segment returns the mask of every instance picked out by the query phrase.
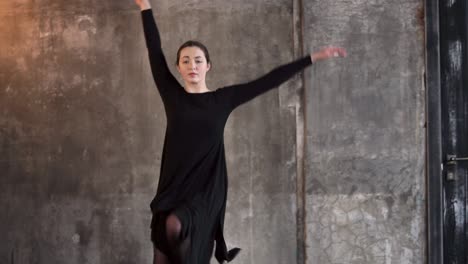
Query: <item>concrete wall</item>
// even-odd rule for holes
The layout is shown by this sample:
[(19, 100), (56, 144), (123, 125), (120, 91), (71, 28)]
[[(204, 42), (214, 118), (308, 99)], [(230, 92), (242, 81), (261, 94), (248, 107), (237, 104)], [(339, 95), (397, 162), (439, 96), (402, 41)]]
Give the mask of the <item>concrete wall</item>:
[(306, 125), (306, 162), (307, 246), (307, 263), (379, 263), (386, 264), (413, 263), (425, 263), (425, 242), (424, 113), (424, 57), (423, 2), (418, 0), (402, 1), (355, 1), (305, 1), (304, 37), (307, 47), (318, 47), (330, 42), (347, 47), (351, 56), (345, 61), (325, 63), (306, 73)]
[[(209, 47), (214, 66), (208, 77), (208, 86), (213, 89), (225, 85), (250, 80), (278, 65), (299, 57), (302, 49), (309, 51), (329, 43), (346, 46), (352, 55), (348, 60), (323, 63), (306, 71), (305, 80), (299, 75), (287, 84), (237, 109), (228, 120), (225, 136), (230, 186), (225, 228), (228, 245), (244, 248), (235, 263), (351, 263), (422, 263), (424, 259), (423, 94), (422, 80), (423, 48), (422, 25), (418, 16), (423, 4), (421, 0), (395, 3), (356, 1), (348, 2), (292, 1), (281, 0), (243, 1), (152, 1), (161, 32), (164, 50), (170, 63), (174, 61), (177, 47), (186, 39), (201, 39)], [(151, 263), (152, 249), (149, 239), (149, 202), (156, 191), (165, 123), (163, 108), (150, 74), (142, 32), (139, 12), (132, 1), (41, 1), (14, 0), (0, 2), (0, 206), (4, 208), (0, 218), (0, 231), (4, 241), (0, 246), (0, 263)], [(300, 91), (304, 84), (306, 88), (305, 98)]]

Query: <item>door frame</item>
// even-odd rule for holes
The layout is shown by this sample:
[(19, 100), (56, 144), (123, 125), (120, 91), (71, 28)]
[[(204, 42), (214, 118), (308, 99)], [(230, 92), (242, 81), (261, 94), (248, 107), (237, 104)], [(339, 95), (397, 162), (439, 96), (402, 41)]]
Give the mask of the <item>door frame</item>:
[(426, 90), (426, 192), (427, 204), (426, 202), (427, 222), (426, 236), (427, 240), (427, 264), (440, 264), (444, 262), (443, 241), (443, 181), (442, 174), (443, 164), (441, 134), (441, 96), (440, 73), (440, 39), (439, 16), (439, 0), (425, 0), (425, 7), (426, 29), (426, 70), (425, 74)]

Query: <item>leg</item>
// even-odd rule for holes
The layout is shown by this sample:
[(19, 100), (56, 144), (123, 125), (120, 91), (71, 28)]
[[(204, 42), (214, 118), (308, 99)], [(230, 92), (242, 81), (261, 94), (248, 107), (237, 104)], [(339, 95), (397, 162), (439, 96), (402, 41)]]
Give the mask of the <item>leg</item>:
[[(164, 222), (160, 223), (165, 219), (165, 214), (153, 214), (151, 225), (151, 239), (153, 246), (153, 253), (154, 251), (153, 260), (153, 264), (171, 264), (167, 255), (167, 249), (165, 249), (166, 242), (165, 241), (165, 227)], [(159, 249), (160, 248), (164, 249), (164, 252)]]
[(189, 247), (189, 241), (187, 237), (185, 240), (181, 240), (181, 235), (182, 225), (178, 217), (174, 214), (170, 214), (166, 220), (166, 234), (167, 240), (171, 249), (171, 256), (170, 256), (172, 264), (183, 264), (186, 260)]
[(154, 253), (153, 264), (172, 264), (169, 261), (168, 257), (158, 249), (154, 246), (153, 245)]

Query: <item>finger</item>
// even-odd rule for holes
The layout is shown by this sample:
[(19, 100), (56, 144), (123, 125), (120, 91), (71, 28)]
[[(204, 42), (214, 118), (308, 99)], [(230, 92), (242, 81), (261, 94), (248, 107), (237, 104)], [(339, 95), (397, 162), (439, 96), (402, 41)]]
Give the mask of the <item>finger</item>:
[(331, 48), (330, 51), (331, 57), (337, 57), (341, 56), (341, 53), (339, 48)]
[(325, 49), (327, 56), (331, 57), (335, 57), (339, 56), (340, 50), (339, 52), (339, 48), (335, 47), (329, 47)]
[(338, 47), (334, 48), (333, 51), (334, 57), (346, 57), (347, 55), (346, 50), (342, 48)]
[(347, 53), (345, 49), (341, 48), (340, 47), (339, 52), (342, 57), (346, 57), (347, 55)]

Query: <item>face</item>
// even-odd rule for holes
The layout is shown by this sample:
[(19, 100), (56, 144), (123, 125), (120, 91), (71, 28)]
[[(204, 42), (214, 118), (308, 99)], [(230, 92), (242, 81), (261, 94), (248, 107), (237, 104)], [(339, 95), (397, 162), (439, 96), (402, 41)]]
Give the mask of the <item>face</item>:
[(180, 53), (179, 63), (177, 67), (179, 72), (184, 80), (184, 81), (188, 83), (197, 84), (205, 81), (206, 74), (209, 70), (211, 65), (207, 63), (205, 56), (203, 52), (200, 48), (196, 47), (187, 47), (182, 49)]

